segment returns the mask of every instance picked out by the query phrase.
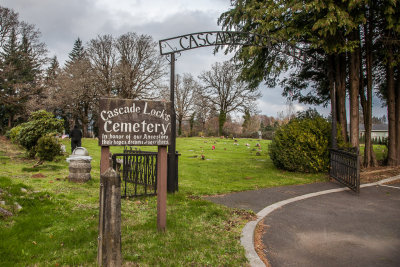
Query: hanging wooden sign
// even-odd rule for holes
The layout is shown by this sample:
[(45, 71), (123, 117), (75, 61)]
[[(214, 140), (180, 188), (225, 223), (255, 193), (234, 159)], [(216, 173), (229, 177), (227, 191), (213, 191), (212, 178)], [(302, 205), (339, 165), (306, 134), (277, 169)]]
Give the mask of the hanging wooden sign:
[(171, 106), (170, 102), (164, 101), (143, 101), (127, 99), (103, 98), (99, 100), (99, 146), (165, 146), (170, 145), (171, 135)]

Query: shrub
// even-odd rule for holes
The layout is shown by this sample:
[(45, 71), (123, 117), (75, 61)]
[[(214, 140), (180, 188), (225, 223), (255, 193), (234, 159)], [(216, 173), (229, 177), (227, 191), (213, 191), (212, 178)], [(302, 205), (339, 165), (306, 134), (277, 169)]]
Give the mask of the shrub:
[(275, 166), (282, 169), (290, 171), (315, 172), (327, 171), (329, 166), (329, 152), (331, 137), (331, 127), (330, 123), (315, 111), (309, 111), (298, 114), (296, 118), (291, 120), (288, 124), (282, 126), (276, 130), (272, 141), (269, 147), (269, 154)]
[(63, 128), (63, 120), (55, 118), (53, 114), (40, 109), (39, 111), (33, 112), (30, 117), (28, 122), (24, 123), (20, 125), (21, 128), (18, 135), (16, 139), (20, 145), (24, 147), (28, 152), (29, 156), (34, 157), (36, 153), (36, 146), (39, 139), (47, 134), (61, 132)]
[(60, 145), (55, 137), (50, 134), (39, 138), (36, 151), (37, 151), (37, 155), (41, 161), (51, 161), (57, 156), (61, 154), (61, 149)]
[(21, 125), (20, 125), (13, 127), (13, 128), (8, 131), (7, 130), (6, 137), (8, 138), (12, 141), (10, 142), (17, 144), (18, 142), (18, 136), (22, 128)]

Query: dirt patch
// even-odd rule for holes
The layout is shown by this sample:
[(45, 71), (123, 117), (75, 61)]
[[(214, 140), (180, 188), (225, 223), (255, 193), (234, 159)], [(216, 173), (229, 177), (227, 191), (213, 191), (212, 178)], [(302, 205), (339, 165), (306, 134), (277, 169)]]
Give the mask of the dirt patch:
[(376, 182), (386, 178), (394, 177), (395, 176), (400, 175), (400, 168), (399, 166), (395, 167), (388, 167), (384, 166), (386, 167), (374, 167), (362, 169), (360, 173), (360, 180), (361, 184)]
[(254, 214), (255, 213), (250, 211), (239, 209), (234, 209), (232, 212), (233, 216), (225, 223), (225, 230), (227, 231), (231, 231), (232, 228), (236, 228), (241, 222), (246, 221), (251, 221), (256, 219), (258, 217)]
[(261, 220), (257, 225), (255, 230), (254, 237), (254, 246), (257, 253), (260, 258), (267, 267), (271, 267), (271, 266), (268, 261), (266, 255), (266, 248), (262, 240), (262, 237), (266, 232), (269, 227), (269, 226), (264, 224), (264, 220)]
[(34, 174), (30, 177), (33, 178), (45, 178), (46, 176), (41, 173), (36, 173), (38, 174)]
[(243, 220), (245, 220), (252, 221), (257, 219), (257, 215), (254, 212), (242, 209), (236, 209), (232, 212), (237, 215)]

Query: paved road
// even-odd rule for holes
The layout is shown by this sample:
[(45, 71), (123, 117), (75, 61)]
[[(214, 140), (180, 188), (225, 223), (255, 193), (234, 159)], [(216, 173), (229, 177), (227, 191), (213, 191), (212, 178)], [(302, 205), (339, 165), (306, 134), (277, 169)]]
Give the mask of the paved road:
[[(272, 212), (264, 219), (265, 231), (262, 239), (266, 248), (265, 252), (271, 266), (400, 266), (400, 183), (384, 186), (375, 186), (362, 188), (360, 196), (348, 191), (338, 192), (297, 201), (286, 205)], [(308, 185), (283, 187), (244, 192), (209, 198), (212, 201), (232, 207), (250, 209), (256, 212), (269, 205), (285, 199), (309, 193), (339, 187), (333, 183), (319, 183)]]
[(229, 207), (254, 211), (256, 213), (258, 212), (267, 206), (282, 200), (310, 193), (331, 189), (342, 187), (341, 185), (331, 182), (317, 183), (303, 185), (298, 185), (274, 187), (270, 188), (233, 193), (219, 196), (213, 196), (204, 198), (216, 203), (224, 205)]

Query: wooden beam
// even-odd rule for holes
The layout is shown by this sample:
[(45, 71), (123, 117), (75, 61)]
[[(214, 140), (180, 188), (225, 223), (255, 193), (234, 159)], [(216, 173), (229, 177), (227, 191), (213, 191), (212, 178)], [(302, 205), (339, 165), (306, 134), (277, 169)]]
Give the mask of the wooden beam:
[(157, 167), (157, 227), (159, 231), (165, 232), (166, 228), (166, 213), (167, 191), (167, 146), (158, 146)]

